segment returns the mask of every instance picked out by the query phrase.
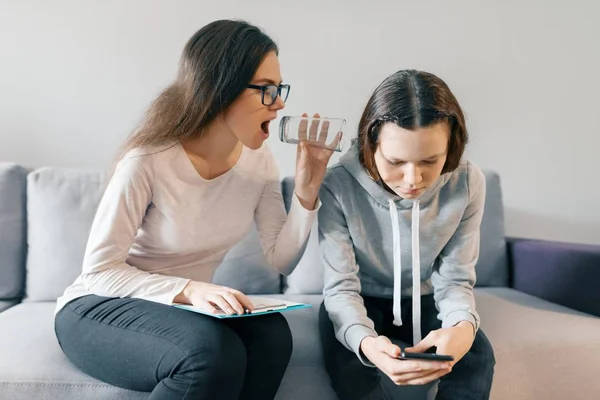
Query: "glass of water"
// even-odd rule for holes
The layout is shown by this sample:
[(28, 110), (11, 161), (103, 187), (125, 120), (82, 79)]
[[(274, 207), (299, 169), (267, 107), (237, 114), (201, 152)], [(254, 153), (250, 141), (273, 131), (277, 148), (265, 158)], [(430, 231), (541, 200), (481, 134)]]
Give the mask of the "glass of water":
[(279, 137), (282, 142), (296, 144), (306, 141), (308, 145), (319, 147), (333, 151), (341, 152), (343, 149), (343, 141), (346, 125), (346, 120), (341, 118), (335, 118), (299, 116), (283, 116), (279, 125)]

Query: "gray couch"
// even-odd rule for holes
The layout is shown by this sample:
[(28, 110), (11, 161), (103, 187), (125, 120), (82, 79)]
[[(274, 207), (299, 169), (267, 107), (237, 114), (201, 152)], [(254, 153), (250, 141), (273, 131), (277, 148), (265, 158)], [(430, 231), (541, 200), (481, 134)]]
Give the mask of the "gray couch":
[[(570, 245), (527, 240), (507, 241), (504, 236), (503, 211), (499, 177), (488, 171), (486, 208), (482, 228), (481, 254), (478, 266), (477, 306), (481, 315), (482, 327), (494, 346), (497, 362), (492, 395), (493, 400), (558, 399), (583, 399), (600, 398), (600, 381), (597, 377), (600, 361), (600, 296), (594, 284), (600, 282), (600, 247)], [(15, 164), (3, 163), (0, 167), (0, 311), (0, 387), (0, 400), (60, 399), (146, 399), (148, 394), (119, 389), (90, 378), (73, 367), (61, 352), (53, 332), (53, 316), (55, 300), (80, 272), (82, 257), (88, 233), (102, 189), (102, 177), (98, 172), (58, 168), (46, 168), (30, 171)], [(283, 279), (267, 267), (254, 230), (239, 246), (229, 252), (215, 277), (215, 282), (229, 285), (249, 293), (262, 293), (310, 303), (314, 308), (285, 312), (293, 332), (294, 351), (277, 399), (335, 399), (323, 366), (317, 322), (323, 279), (316, 236), (314, 229), (303, 258), (291, 277)], [(426, 387), (398, 387), (397, 398), (408, 399), (426, 398)], [(288, 204), (293, 182), (288, 179), (283, 182), (284, 197)]]

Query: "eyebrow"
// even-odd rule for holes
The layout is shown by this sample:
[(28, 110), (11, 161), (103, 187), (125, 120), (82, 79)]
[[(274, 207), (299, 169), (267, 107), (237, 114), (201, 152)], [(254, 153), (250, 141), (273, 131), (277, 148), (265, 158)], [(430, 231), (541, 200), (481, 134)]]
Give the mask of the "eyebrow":
[[(442, 156), (446, 154), (446, 152), (442, 152), (442, 153), (432, 155), (428, 157), (421, 159), (424, 160), (430, 160), (441, 157)], [(382, 157), (387, 160), (391, 162), (396, 162), (405, 161), (395, 158), (389, 158), (381, 152)]]
[(284, 81), (280, 81), (279, 83), (277, 83), (271, 79), (267, 78), (263, 78), (255, 81), (257, 83), (266, 83), (271, 84), (277, 86), (278, 86)]

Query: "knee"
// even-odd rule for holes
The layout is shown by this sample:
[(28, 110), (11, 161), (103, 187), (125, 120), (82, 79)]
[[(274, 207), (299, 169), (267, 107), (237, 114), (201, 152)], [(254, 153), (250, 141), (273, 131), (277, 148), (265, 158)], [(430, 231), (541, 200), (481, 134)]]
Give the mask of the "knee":
[(472, 347), (472, 351), (481, 369), (488, 371), (493, 371), (496, 362), (493, 348), (491, 343), (483, 332), (480, 329), (477, 334)]
[(287, 365), (291, 356), (293, 348), (293, 340), (291, 331), (288, 323), (284, 316), (278, 313), (270, 315), (264, 319), (261, 324), (262, 347), (266, 348), (270, 354), (277, 359), (279, 363)]
[(211, 338), (199, 337), (195, 345), (183, 349), (183, 357), (179, 369), (180, 373), (195, 375), (200, 372), (204, 379), (209, 379), (215, 382), (228, 382), (233, 385), (232, 380), (240, 380), (240, 385), (244, 378), (247, 362), (247, 354), (245, 346), (238, 336), (234, 334), (228, 334), (222, 331), (220, 335)]

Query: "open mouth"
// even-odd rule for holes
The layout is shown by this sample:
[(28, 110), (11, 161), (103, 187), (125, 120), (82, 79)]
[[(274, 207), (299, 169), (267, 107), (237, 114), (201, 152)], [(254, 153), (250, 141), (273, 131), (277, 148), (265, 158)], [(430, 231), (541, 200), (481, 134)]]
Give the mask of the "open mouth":
[(269, 125), (271, 121), (269, 120), (268, 120), (261, 123), (261, 129), (266, 136), (270, 135), (269, 134)]

